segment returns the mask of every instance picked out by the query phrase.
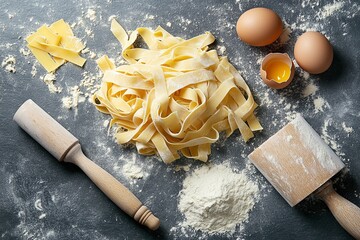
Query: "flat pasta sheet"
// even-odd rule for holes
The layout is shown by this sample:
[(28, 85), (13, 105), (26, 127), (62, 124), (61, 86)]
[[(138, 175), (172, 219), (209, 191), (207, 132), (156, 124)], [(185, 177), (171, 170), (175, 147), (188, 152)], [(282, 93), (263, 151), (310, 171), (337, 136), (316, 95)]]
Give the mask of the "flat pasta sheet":
[(26, 38), (28, 48), (29, 48), (36, 58), (40, 63), (49, 73), (54, 71), (67, 61), (71, 62), (81, 67), (83, 66), (87, 59), (82, 58), (79, 54), (82, 49), (84, 49), (84, 46), (79, 39), (75, 37), (69, 25), (62, 19), (61, 19), (48, 26), (44, 25), (40, 27), (37, 31)]

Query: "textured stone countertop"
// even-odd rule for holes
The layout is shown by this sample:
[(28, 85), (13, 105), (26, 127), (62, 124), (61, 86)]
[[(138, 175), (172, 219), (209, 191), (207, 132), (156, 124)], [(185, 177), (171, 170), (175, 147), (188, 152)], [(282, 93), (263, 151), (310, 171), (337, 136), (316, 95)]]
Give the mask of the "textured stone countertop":
[[(244, 143), (237, 132), (229, 138), (215, 144), (209, 161), (214, 163), (229, 162), (234, 169), (242, 170), (248, 161), (246, 156), (255, 148), (276, 132), (298, 113), (302, 115), (343, 160), (348, 170), (339, 177), (335, 185), (340, 194), (360, 206), (360, 143), (360, 89), (359, 85), (360, 27), (359, 1), (345, 0), (337, 2), (317, 0), (289, 1), (212, 0), (206, 1), (158, 1), (154, 0), (130, 1), (95, 1), (91, 0), (47, 1), (0, 1), (0, 62), (12, 55), (16, 60), (14, 73), (10, 73), (5, 62), (0, 70), (0, 238), (5, 239), (199, 239), (290, 239), (352, 239), (349, 235), (341, 228), (323, 203), (308, 201), (291, 208), (261, 175), (256, 169), (250, 177), (262, 185), (261, 196), (246, 222), (232, 235), (208, 235), (189, 229), (181, 230), (178, 226), (184, 219), (178, 209), (178, 195), (187, 172), (182, 170), (177, 171), (174, 165), (166, 166), (156, 158), (139, 156), (134, 148), (123, 148), (115, 143), (104, 126), (109, 117), (98, 112), (89, 101), (80, 102), (76, 110), (62, 107), (62, 99), (70, 94), (71, 88), (80, 84), (81, 80), (94, 78), (96, 83), (100, 81), (95, 60), (104, 54), (118, 60), (121, 47), (110, 31), (109, 18), (115, 17), (128, 31), (141, 26), (154, 28), (159, 24), (176, 36), (190, 38), (206, 31), (211, 31), (218, 40), (214, 46), (220, 50), (241, 73), (251, 89), (259, 106), (256, 113), (265, 129), (248, 143)], [(162, 221), (160, 229), (153, 233), (139, 225), (119, 209), (76, 167), (70, 164), (61, 164), (12, 121), (13, 114), (22, 103), (30, 97), (79, 139), (87, 156), (108, 171), (133, 191)], [(292, 57), (296, 38), (309, 28), (323, 32), (334, 46), (334, 59), (332, 67), (326, 73), (316, 76), (308, 75), (297, 68), (294, 82), (285, 90), (271, 90), (264, 85), (259, 76), (259, 61), (270, 51), (286, 52)], [(26, 48), (25, 37), (42, 25), (49, 24), (61, 18), (73, 25), (74, 34), (85, 41), (90, 52), (82, 54), (88, 60), (83, 69), (67, 63), (56, 72), (54, 85), (63, 90), (59, 93), (50, 93), (43, 79), (46, 73)], [(289, 41), (283, 44), (274, 44), (269, 47), (257, 48), (251, 47), (238, 40), (235, 29), (236, 20), (243, 11), (257, 6), (264, 6), (276, 10), (291, 33)], [(143, 179), (132, 179), (127, 176), (123, 166), (129, 160), (134, 161), (144, 174)], [(176, 165), (191, 164), (190, 169), (195, 168), (203, 163), (181, 159)], [(80, 86), (80, 90), (86, 92), (85, 88)]]

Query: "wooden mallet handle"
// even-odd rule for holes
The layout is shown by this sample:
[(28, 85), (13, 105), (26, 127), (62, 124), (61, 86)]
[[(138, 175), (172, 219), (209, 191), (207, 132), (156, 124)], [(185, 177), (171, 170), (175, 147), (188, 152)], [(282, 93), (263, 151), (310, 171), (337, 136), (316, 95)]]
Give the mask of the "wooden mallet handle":
[(360, 239), (360, 208), (346, 199), (341, 196), (333, 189), (332, 182), (328, 180), (318, 191), (317, 189), (316, 195), (325, 202), (328, 207), (336, 219), (343, 228), (351, 235), (356, 239)]
[(140, 202), (140, 200), (110, 174), (90, 160), (83, 154), (78, 139), (76, 138), (42, 109), (31, 100), (29, 99), (22, 105), (14, 115), (14, 119), (17, 123), (23, 129), (46, 149), (59, 161), (70, 162), (79, 166), (94, 183), (119, 207), (125, 212), (137, 221), (152, 230), (156, 230), (159, 226), (160, 222), (158, 218), (154, 216), (150, 210)]

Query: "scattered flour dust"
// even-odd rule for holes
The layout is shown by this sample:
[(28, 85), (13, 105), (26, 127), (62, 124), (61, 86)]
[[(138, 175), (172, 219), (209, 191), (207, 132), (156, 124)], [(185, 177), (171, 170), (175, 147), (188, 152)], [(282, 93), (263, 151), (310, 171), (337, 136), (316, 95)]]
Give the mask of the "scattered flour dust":
[[(329, 3), (325, 4), (326, 2), (319, 0), (302, 0), (301, 3), (302, 10), (299, 13), (295, 20), (292, 22), (291, 27), (292, 30), (300, 30), (295, 34), (299, 34), (305, 31), (310, 31), (310, 30), (322, 32), (328, 38), (329, 29), (331, 29), (331, 21), (328, 21), (328, 19), (333, 18), (337, 18), (340, 14), (349, 18), (353, 18), (358, 15), (360, 8), (359, 4), (355, 1), (348, 1), (340, 0), (328, 1)], [(340, 30), (343, 31), (343, 35), (347, 34), (349, 29), (345, 27)], [(316, 10), (315, 16), (311, 13)], [(325, 5), (321, 4), (324, 3)]]
[(88, 54), (88, 57), (92, 59), (93, 59), (98, 55), (96, 53), (92, 51), (88, 48), (86, 48), (82, 50), (81, 53), (84, 54)]
[(82, 74), (83, 78), (80, 83), (81, 84), (66, 88), (68, 93), (70, 94), (69, 95), (62, 98), (63, 107), (67, 109), (77, 109), (79, 103), (85, 102), (86, 99), (90, 97), (90, 95), (100, 88), (100, 84), (96, 84), (96, 80), (100, 79), (102, 74), (100, 71), (97, 75), (95, 75), (86, 71), (85, 70)]
[(51, 93), (59, 93), (63, 90), (62, 89), (60, 86), (56, 86), (54, 83), (56, 80), (56, 76), (54, 72), (50, 72), (52, 73), (48, 73), (43, 76), (42, 75), (42, 79), (46, 85), (47, 85), (50, 92)]
[(144, 18), (144, 20), (154, 20), (155, 18), (155, 16), (150, 14), (146, 14)]
[(91, 9), (88, 9), (85, 15), (85, 18), (87, 18), (91, 21), (96, 21), (96, 12), (95, 10), (90, 8)]
[(10, 73), (14, 73), (16, 72), (15, 63), (16, 65), (16, 60), (14, 56), (12, 55), (8, 55), (8, 56), (4, 58), (1, 65), (5, 70), (6, 71)]
[(258, 198), (260, 192), (258, 185), (247, 177), (245, 170), (239, 172), (235, 172), (225, 164), (220, 165), (205, 165), (188, 174), (183, 183), (183, 188), (179, 195), (179, 209), (185, 217), (184, 222), (180, 224), (184, 227), (191, 227), (195, 229), (209, 234), (226, 233), (231, 233), (235, 232), (237, 226), (248, 220), (249, 213), (253, 208)]
[(25, 55), (25, 57), (30, 55), (31, 51), (28, 49), (22, 48), (21, 47), (19, 51), (24, 57)]
[(346, 155), (342, 151), (342, 146), (335, 140), (339, 137), (330, 133), (330, 128), (333, 127), (333, 122), (329, 117), (327, 120), (326, 118), (323, 125), (321, 128), (321, 137), (325, 142), (328, 145), (334, 150), (337, 155), (341, 157)]
[(37, 67), (38, 63), (36, 62), (35, 62), (32, 67), (31, 69), (31, 73), (32, 77), (35, 77), (37, 73)]
[(123, 173), (129, 178), (136, 179), (140, 179), (144, 177), (144, 174), (142, 168), (140, 166), (136, 165), (135, 161), (128, 161), (123, 167)]
[(316, 93), (319, 89), (319, 87), (312, 82), (311, 82), (303, 89), (302, 94), (302, 96), (305, 97), (311, 96), (316, 94)]
[[(39, 198), (35, 200), (34, 205), (36, 210), (41, 212), (38, 218), (41, 219), (45, 218), (47, 214), (43, 212), (44, 210), (43, 205), (42, 207), (42, 202), (41, 198)], [(38, 192), (37, 194), (39, 194)]]
[(325, 108), (329, 108), (330, 107), (328, 103), (325, 99), (321, 97), (318, 97), (314, 99), (315, 114), (316, 113), (321, 112), (325, 112), (324, 111)]
[(349, 136), (351, 132), (352, 133), (354, 131), (353, 127), (349, 127), (345, 125), (347, 124), (344, 122), (343, 121), (342, 126), (344, 131), (345, 131)]
[(279, 38), (280, 45), (281, 44), (286, 44), (290, 39), (290, 35), (292, 32), (292, 31), (289, 24), (286, 23), (286, 21), (284, 21), (284, 28), (282, 33)]
[(62, 99), (63, 107), (70, 109), (73, 108), (73, 109), (77, 108), (79, 102), (84, 102), (85, 100), (86, 99), (82, 96), (83, 94), (84, 93), (80, 91), (79, 86), (72, 86), (74, 87), (69, 87), (68, 90), (70, 94), (71, 95), (63, 98)]
[(110, 122), (109, 120), (105, 120), (103, 123), (103, 127), (108, 127)]
[(224, 46), (217, 46), (217, 50), (218, 54), (222, 56), (223, 55), (226, 53), (226, 47)]
[(182, 170), (186, 172), (190, 171), (190, 166), (188, 165), (180, 166), (182, 165), (176, 165), (174, 168), (175, 171), (177, 172)]
[[(120, 170), (123, 175), (130, 179), (136, 180), (139, 179), (145, 179), (149, 174), (148, 170), (151, 170), (152, 166), (151, 164), (148, 164), (144, 162), (139, 160), (136, 153), (132, 153), (132, 156), (126, 155), (123, 156), (119, 159), (123, 164), (119, 166), (117, 162), (113, 167), (114, 172), (115, 171)], [(131, 184), (135, 183), (132, 180)]]
[(41, 199), (40, 197), (39, 199), (37, 199), (34, 203), (35, 208), (39, 211), (42, 211), (43, 209)]
[(324, 112), (325, 109), (330, 107), (329, 103), (322, 97), (320, 95), (316, 94), (318, 92), (319, 88), (319, 86), (315, 84), (314, 79), (308, 79), (310, 78), (310, 74), (308, 72), (302, 71), (300, 74), (300, 75), (304, 80), (308, 82), (306, 86), (303, 89), (301, 95), (305, 98), (310, 96), (313, 102), (314, 110), (315, 115), (317, 113)]
[(330, 3), (324, 6), (318, 13), (318, 18), (320, 19), (324, 19), (328, 17), (333, 15), (336, 12), (340, 10), (344, 7), (345, 3), (346, 2), (340, 1), (335, 1), (332, 3)]

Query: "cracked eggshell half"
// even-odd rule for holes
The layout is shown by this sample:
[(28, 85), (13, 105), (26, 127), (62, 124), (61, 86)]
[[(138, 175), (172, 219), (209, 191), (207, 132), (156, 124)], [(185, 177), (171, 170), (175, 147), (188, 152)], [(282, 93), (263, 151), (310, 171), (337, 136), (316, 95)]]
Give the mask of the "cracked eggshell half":
[(271, 53), (266, 55), (262, 61), (260, 68), (260, 72), (263, 82), (270, 87), (274, 89), (280, 89), (284, 88), (290, 84), (294, 76), (295, 72), (295, 67), (291, 59), (288, 54), (282, 53)]

